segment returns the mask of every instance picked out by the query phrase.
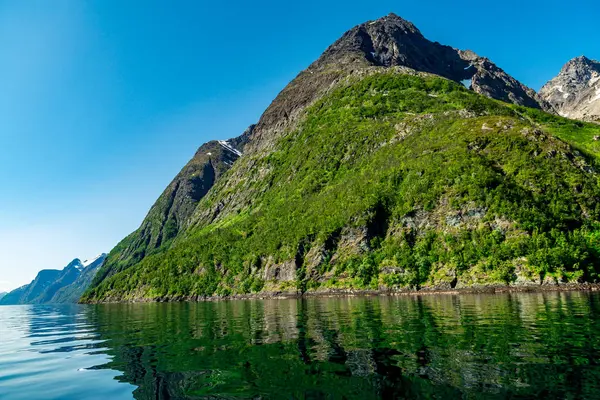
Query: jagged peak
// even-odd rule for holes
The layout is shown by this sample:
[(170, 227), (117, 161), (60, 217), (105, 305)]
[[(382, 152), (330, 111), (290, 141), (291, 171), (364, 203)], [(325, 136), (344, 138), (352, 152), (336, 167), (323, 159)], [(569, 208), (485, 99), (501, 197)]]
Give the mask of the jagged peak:
[(81, 268), (83, 265), (80, 259), (78, 258), (74, 258), (65, 268), (65, 269), (70, 268)]
[(379, 19), (366, 22), (351, 29), (326, 50), (320, 58), (311, 67), (310, 73), (330, 65), (345, 66), (349, 69), (374, 66), (379, 67), (391, 67), (402, 66), (422, 72), (432, 73), (459, 82), (472, 80), (472, 89), (481, 94), (497, 99), (527, 106), (551, 110), (550, 106), (541, 100), (534, 91), (523, 85), (487, 58), (478, 56), (474, 51), (464, 51), (429, 40), (423, 36), (413, 23), (392, 13)]
[(598, 64), (599, 62), (595, 60), (591, 59), (584, 55), (582, 55), (572, 59), (571, 62), (575, 62), (587, 64)]
[(418, 28), (411, 22), (407, 20), (392, 12), (387, 15), (375, 20), (368, 21), (358, 26), (370, 26), (377, 25), (393, 27), (402, 27), (405, 33), (409, 33), (421, 34)]
[(594, 122), (598, 122), (600, 115), (600, 62), (583, 55), (574, 58), (565, 63), (559, 74), (550, 80), (541, 88), (540, 92), (541, 96), (553, 106), (560, 115), (570, 118)]
[(343, 43), (351, 39), (354, 45), (361, 42), (366, 36), (371, 37), (375, 35), (383, 35), (398, 39), (399, 35), (413, 35), (422, 38), (423, 36), (419, 29), (411, 22), (391, 12), (390, 14), (374, 20), (367, 21), (356, 26), (345, 32), (342, 36), (333, 46), (337, 43)]
[(600, 71), (600, 62), (589, 58), (585, 55), (581, 55), (570, 60), (564, 65), (561, 71), (562, 73), (569, 72), (573, 70), (587, 72), (585, 71), (593, 70)]

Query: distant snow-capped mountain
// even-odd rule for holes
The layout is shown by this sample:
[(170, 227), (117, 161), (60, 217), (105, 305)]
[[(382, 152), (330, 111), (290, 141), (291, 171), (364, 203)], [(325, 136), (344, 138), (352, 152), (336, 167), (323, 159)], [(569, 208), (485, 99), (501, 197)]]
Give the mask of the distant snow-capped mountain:
[(78, 258), (74, 259), (65, 267), (61, 270), (42, 270), (30, 284), (23, 286), (1, 296), (0, 297), (0, 305), (33, 304), (58, 303), (75, 303), (91, 282), (107, 255), (103, 253), (93, 258), (83, 262)]
[(100, 254), (90, 259), (83, 261), (82, 265), (84, 268), (90, 266), (90, 265), (95, 263), (100, 259), (102, 259), (103, 260), (106, 256), (105, 252)]

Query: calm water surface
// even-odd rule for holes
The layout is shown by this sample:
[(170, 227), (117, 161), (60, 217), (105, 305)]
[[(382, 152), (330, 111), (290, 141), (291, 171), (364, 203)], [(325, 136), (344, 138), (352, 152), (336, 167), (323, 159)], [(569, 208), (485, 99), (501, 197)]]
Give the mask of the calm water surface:
[(0, 399), (91, 399), (306, 398), (359, 399), (382, 398), (600, 398), (600, 294), (556, 293), (486, 295), (312, 299), (301, 300), (237, 301), (191, 304), (152, 304), (85, 306), (0, 306)]

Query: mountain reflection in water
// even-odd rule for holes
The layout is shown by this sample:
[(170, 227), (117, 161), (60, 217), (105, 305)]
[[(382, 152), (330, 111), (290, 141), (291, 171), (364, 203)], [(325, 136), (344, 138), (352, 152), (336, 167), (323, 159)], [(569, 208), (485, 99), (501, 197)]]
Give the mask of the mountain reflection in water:
[(231, 301), (198, 303), (146, 304), (123, 304), (88, 306), (36, 306), (0, 307), (0, 398), (133, 398), (140, 399), (231, 398), (458, 398), (522, 398), (543, 396), (553, 398), (600, 398), (598, 358), (600, 354), (599, 294), (554, 292), (489, 295), (331, 298)]

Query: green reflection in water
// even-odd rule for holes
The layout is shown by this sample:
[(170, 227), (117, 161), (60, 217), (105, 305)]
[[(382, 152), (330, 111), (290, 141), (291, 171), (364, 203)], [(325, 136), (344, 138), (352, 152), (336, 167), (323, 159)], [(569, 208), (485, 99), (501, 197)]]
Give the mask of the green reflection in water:
[(295, 300), (260, 300), (186, 304), (140, 304), (102, 305), (86, 309), (114, 360), (100, 367), (123, 371), (120, 380), (139, 386), (134, 393), (137, 399), (200, 398), (211, 396), (225, 398), (507, 398), (545, 397), (550, 398), (600, 398), (600, 370), (597, 364), (600, 355), (599, 324), (599, 294), (554, 292), (550, 293), (488, 295), (303, 299)]

